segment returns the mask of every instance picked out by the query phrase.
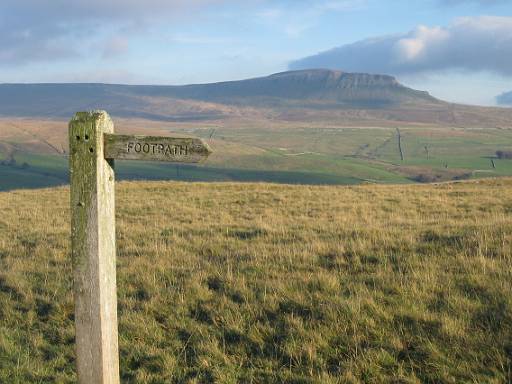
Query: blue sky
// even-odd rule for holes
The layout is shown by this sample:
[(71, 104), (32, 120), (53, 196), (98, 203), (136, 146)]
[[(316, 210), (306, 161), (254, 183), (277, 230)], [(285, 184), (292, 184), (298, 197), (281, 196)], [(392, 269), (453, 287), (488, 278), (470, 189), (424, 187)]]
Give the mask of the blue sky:
[(73, 0), (2, 0), (0, 7), (0, 82), (98, 82), (144, 84), (185, 84), (240, 79), (266, 75), (291, 68), (326, 67), (343, 70), (392, 74), (407, 85), (428, 91), (439, 98), (464, 103), (493, 105), (497, 95), (512, 90), (512, 5), (510, 0), (320, 0), (316, 1), (296, 0), (247, 0), (242, 2), (230, 0)]

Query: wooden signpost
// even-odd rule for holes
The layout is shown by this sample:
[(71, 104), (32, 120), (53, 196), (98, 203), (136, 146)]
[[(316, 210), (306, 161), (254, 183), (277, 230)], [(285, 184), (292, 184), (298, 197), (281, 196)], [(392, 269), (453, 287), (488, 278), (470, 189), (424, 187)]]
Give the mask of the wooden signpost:
[(71, 231), (74, 284), (77, 371), (79, 384), (119, 384), (116, 276), (116, 249), (115, 240), (114, 159), (120, 159), (195, 163), (207, 158), (211, 151), (201, 139), (139, 136), (115, 135), (112, 121), (105, 111), (77, 112), (69, 124), (71, 204)]

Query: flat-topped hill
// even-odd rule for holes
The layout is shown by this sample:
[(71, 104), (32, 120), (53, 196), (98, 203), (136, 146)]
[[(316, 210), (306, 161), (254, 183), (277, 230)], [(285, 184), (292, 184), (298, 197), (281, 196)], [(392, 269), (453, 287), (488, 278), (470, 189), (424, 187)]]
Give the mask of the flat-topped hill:
[[(332, 187), (224, 183), (124, 182), (117, 185), (118, 286), (122, 382), (127, 383), (169, 382), (173, 383), (254, 382), (272, 383), (449, 382), (506, 382), (510, 380), (512, 340), (512, 179), (494, 179), (483, 181), (432, 185)], [(69, 192), (68, 188), (0, 192), (0, 382), (75, 383), (72, 279), (69, 240)]]
[(380, 74), (352, 73), (322, 69), (312, 69), (279, 73), (268, 76), (243, 80), (178, 86), (161, 85), (70, 84), (0, 84), (0, 116), (8, 117), (69, 118), (78, 110), (105, 109), (113, 116), (128, 118), (141, 118), (159, 121), (180, 122), (192, 122), (242, 120), (272, 124), (276, 122), (293, 122), (350, 125), (358, 124), (374, 126), (420, 124), (474, 127), (511, 127), (512, 110), (507, 108), (488, 108), (458, 105), (440, 101), (424, 91), (415, 90), (402, 85), (393, 77)]
[[(98, 108), (110, 110), (114, 114), (128, 117), (138, 115), (145, 106), (149, 107), (158, 98), (202, 101), (231, 105), (265, 107), (288, 104), (296, 104), (301, 100), (303, 107), (320, 107), (318, 103), (332, 108), (345, 106), (360, 107), (376, 107), (397, 106), (403, 103), (427, 104), (440, 104), (441, 102), (424, 92), (414, 90), (401, 85), (392, 76), (352, 73), (319, 69), (284, 72), (264, 77), (237, 81), (177, 86), (93, 84), (0, 84), (0, 115), (31, 116), (42, 114), (68, 117), (70, 110), (94, 109)], [(50, 103), (54, 103), (52, 108), (42, 109)], [(132, 110), (132, 115), (127, 111)]]
[(440, 103), (440, 101), (432, 97), (426, 92), (417, 91), (403, 86), (391, 76), (359, 73), (349, 73), (337, 71), (317, 69), (283, 72), (264, 77), (245, 80), (175, 87), (159, 87), (145, 88), (145, 92), (157, 96), (172, 96), (182, 98), (210, 101), (232, 104), (263, 105), (271, 106), (275, 99), (294, 101), (330, 101), (332, 107), (339, 106), (381, 107), (396, 105), (407, 102), (426, 103)]

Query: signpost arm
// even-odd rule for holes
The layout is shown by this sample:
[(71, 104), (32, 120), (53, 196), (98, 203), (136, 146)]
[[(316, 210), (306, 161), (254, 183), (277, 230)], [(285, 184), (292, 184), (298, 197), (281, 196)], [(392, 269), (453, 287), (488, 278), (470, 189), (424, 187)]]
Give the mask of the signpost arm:
[(78, 380), (79, 384), (119, 384), (116, 278), (114, 183), (113, 160), (105, 160), (103, 135), (113, 133), (113, 124), (108, 114), (104, 111), (78, 112), (69, 123), (70, 160), (72, 257), (74, 274), (76, 349)]

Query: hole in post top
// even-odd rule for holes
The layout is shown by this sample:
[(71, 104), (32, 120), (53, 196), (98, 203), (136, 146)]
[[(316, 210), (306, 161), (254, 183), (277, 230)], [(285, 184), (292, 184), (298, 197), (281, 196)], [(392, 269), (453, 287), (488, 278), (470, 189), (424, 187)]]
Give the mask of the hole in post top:
[(77, 142), (78, 141), (80, 141), (80, 137), (78, 134), (76, 137)]
[(89, 148), (89, 152), (92, 153), (94, 152), (94, 150), (91, 146), (91, 148)]
[(89, 140), (89, 136), (86, 134), (84, 137), (86, 142), (87, 141)]

